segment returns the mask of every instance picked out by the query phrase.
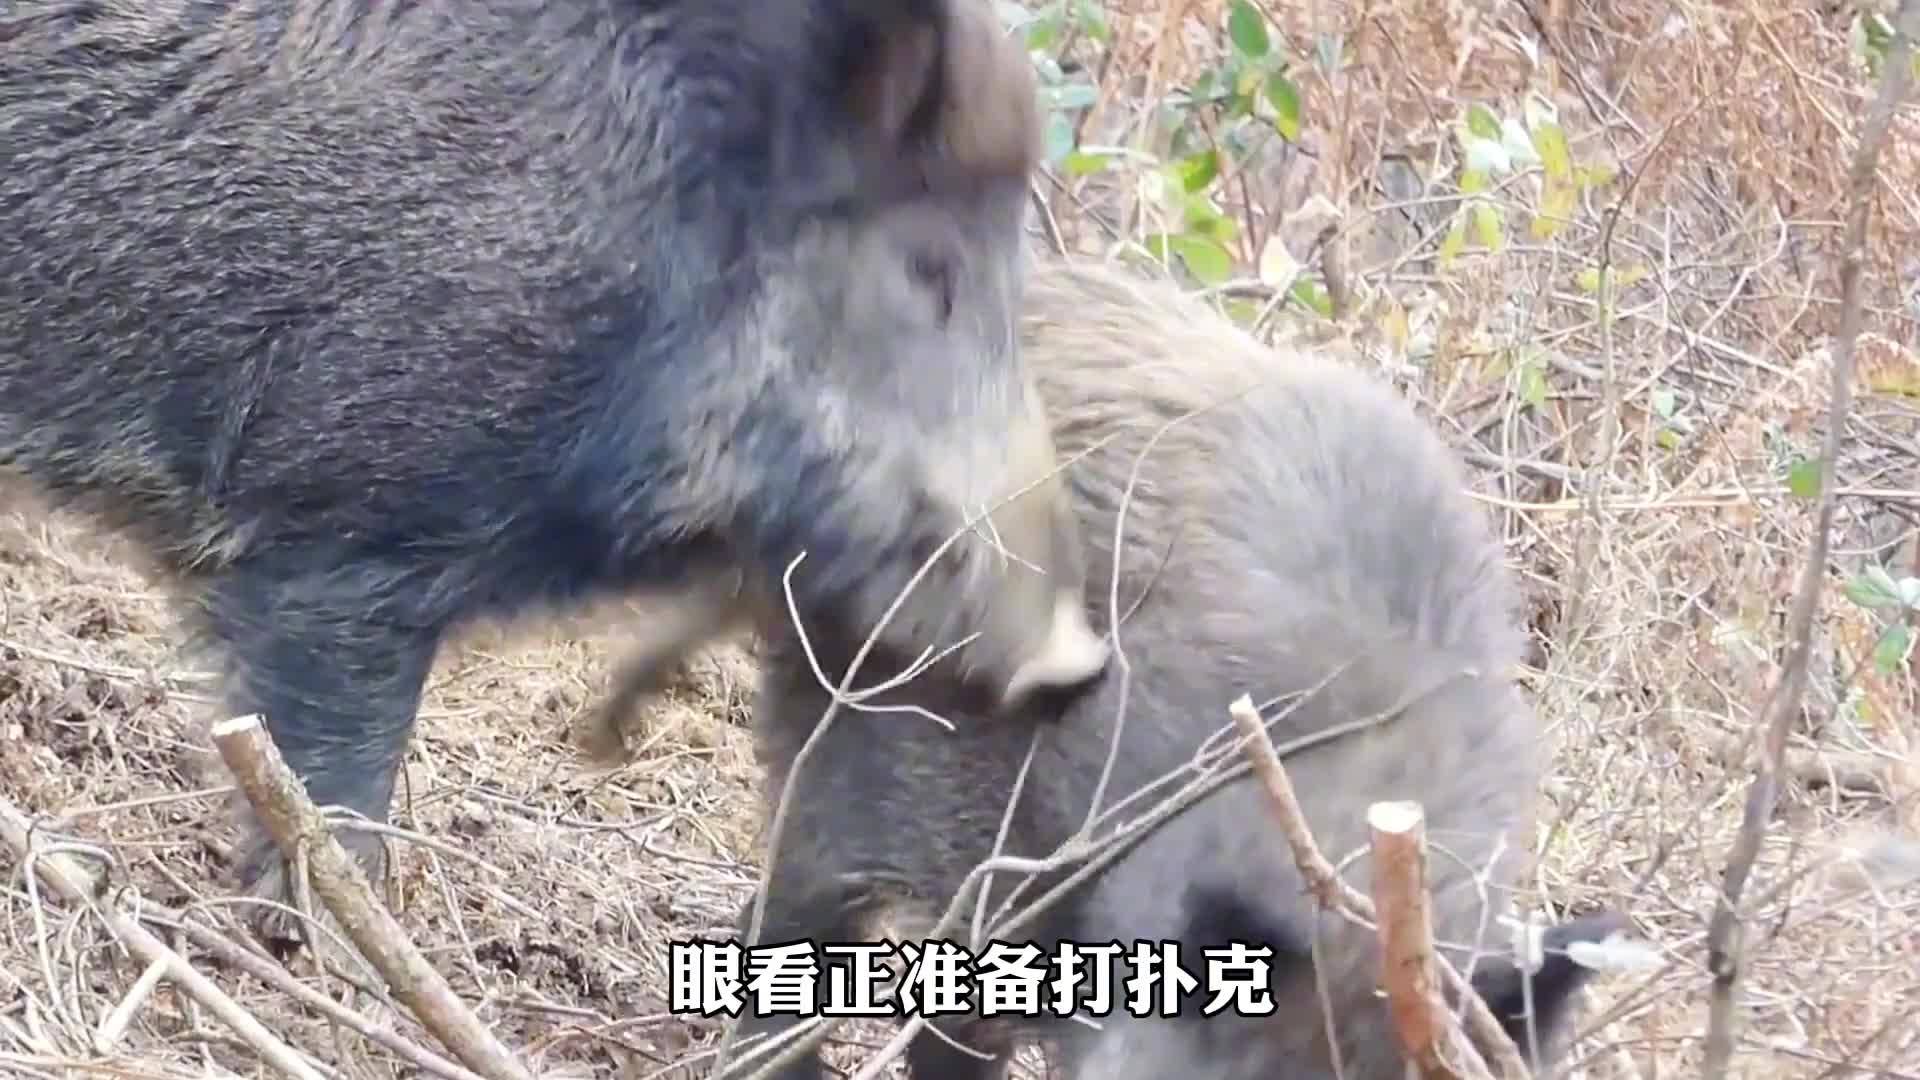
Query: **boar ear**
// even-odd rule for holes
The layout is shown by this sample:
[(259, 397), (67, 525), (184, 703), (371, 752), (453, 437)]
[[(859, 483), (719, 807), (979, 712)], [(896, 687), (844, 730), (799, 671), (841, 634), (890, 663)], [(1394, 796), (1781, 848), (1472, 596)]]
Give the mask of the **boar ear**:
[(853, 0), (865, 16), (840, 69), (840, 101), (853, 128), (860, 193), (880, 197), (948, 182), (969, 183), (999, 177), (1023, 179), (1037, 161), (1040, 139), (1037, 85), (1025, 50), (1005, 33), (989, 0)]
[(842, 70), (841, 103), (854, 126), (857, 138), (875, 148), (906, 146), (933, 123), (943, 89), (942, 58), (947, 45), (947, 7), (957, 0), (922, 0), (918, 2), (878, 1), (861, 5), (867, 17), (851, 37)]

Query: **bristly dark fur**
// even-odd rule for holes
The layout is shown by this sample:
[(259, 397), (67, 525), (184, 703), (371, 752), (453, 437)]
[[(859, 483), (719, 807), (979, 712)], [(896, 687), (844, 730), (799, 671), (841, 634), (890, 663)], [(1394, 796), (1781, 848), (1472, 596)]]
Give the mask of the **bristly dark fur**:
[[(0, 15), (0, 463), (30, 476), (55, 500), (128, 532), (197, 591), (203, 627), (232, 660), (231, 709), (259, 712), (315, 798), (382, 818), (435, 646), (454, 624), (732, 566), (771, 582), (802, 549), (801, 598), (852, 628), (869, 626), (937, 544), (990, 501), (1028, 482), (1033, 455), (1008, 449), (1042, 431), (1012, 339), (1026, 181), (1038, 132), (1030, 69), (979, 0), (17, 0)], [(1001, 685), (1048, 644), (1057, 586), (1078, 590), (1078, 537), (1028, 513), (1023, 557), (1060, 574), (1051, 584), (969, 541), (915, 595), (891, 637), (915, 650), (985, 627), (964, 668)], [(259, 879), (269, 852), (256, 844), (247, 875)]]
[[(992, 854), (1030, 746), (1033, 755), (999, 853), (1047, 857), (1082, 827), (1113, 749), (1103, 812), (1204, 756), (1208, 769), (1238, 762), (1226, 707), (1243, 692), (1262, 702), (1277, 744), (1379, 715), (1379, 723), (1291, 753), (1286, 764), (1320, 845), (1335, 861), (1366, 845), (1365, 808), (1382, 799), (1421, 801), (1436, 850), (1429, 870), (1438, 940), (1482, 944), (1480, 992), (1503, 1008), (1519, 976), (1497, 955), (1507, 933), (1496, 919), (1524, 859), (1545, 747), (1542, 730), (1511, 680), (1521, 652), (1514, 588), (1484, 514), (1465, 497), (1462, 469), (1435, 433), (1385, 385), (1327, 359), (1263, 348), (1204, 304), (1118, 269), (1048, 263), (1028, 277), (1022, 343), (1065, 456), (1105, 443), (1072, 466), (1068, 478), (1089, 544), (1088, 602), (1107, 625), (1126, 614), (1116, 645), (1126, 659), (1040, 724), (981, 725), (939, 676), (921, 678), (872, 705), (918, 704), (953, 721), (952, 732), (903, 712), (841, 712), (796, 774), (793, 762), (829, 703), (791, 631), (771, 635), (755, 717), (769, 809), (791, 798), (769, 885), (760, 942), (870, 938), (881, 924), (923, 934), (973, 867)], [(1028, 1032), (1059, 1038), (1067, 1077), (1262, 1080), (1335, 1076), (1310, 951), (1318, 928), (1343, 1074), (1349, 1080), (1392, 1080), (1402, 1074), (1388, 1017), (1376, 993), (1379, 957), (1372, 934), (1337, 917), (1319, 919), (1256, 781), (1245, 777), (1194, 803), (1037, 919), (1001, 938), (1017, 943), (1176, 941), (1195, 976), (1206, 974), (1200, 949), (1240, 943), (1271, 948), (1275, 1015), (1201, 1014), (1211, 995), (1186, 996), (1174, 1018), (1105, 1013), (1101, 1031), (1067, 1021)], [(1014, 1032), (952, 1018), (949, 1034), (1002, 1055), (983, 1062), (926, 1033), (907, 1054), (917, 1080), (975, 1080), (1002, 1075)], [(1562, 958), (1533, 989), (1549, 1046), (1585, 971)], [(1103, 835), (1195, 778), (1188, 772), (1096, 824)], [(837, 677), (853, 643), (820, 633), (810, 639), (826, 675)], [(983, 905), (996, 914), (1022, 875), (998, 874)], [(1561, 939), (1600, 936), (1610, 923), (1562, 923)], [(747, 1019), (744, 1034), (777, 1031), (791, 1018)], [(894, 653), (870, 673), (876, 681), (911, 661)], [(820, 1077), (818, 1061), (801, 1061), (783, 1080)], [(1019, 911), (1060, 879), (1057, 874), (1023, 891)], [(1492, 886), (1488, 912), (1473, 873), (1485, 869)], [(1349, 878), (1366, 889), (1364, 857)]]

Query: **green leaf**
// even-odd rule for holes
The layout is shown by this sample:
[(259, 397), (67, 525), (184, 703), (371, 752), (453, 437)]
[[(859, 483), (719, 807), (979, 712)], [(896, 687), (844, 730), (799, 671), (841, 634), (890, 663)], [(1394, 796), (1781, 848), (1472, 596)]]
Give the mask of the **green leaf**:
[(1538, 409), (1545, 404), (1548, 389), (1545, 374), (1545, 363), (1538, 359), (1532, 359), (1522, 365), (1518, 373), (1518, 392), (1522, 402), (1532, 408)]
[(1496, 251), (1500, 248), (1502, 240), (1502, 226), (1498, 209), (1490, 203), (1480, 202), (1474, 208), (1473, 215), (1478, 239), (1481, 245), (1490, 251)]
[(1028, 25), (1025, 31), (1025, 46), (1030, 51), (1044, 52), (1051, 48), (1058, 39), (1062, 28), (1062, 20), (1056, 15), (1047, 15), (1036, 19)]
[(1176, 162), (1174, 170), (1185, 192), (1192, 193), (1204, 190), (1219, 175), (1219, 155), (1214, 149), (1208, 148)]
[(1459, 214), (1454, 217), (1453, 222), (1439, 250), (1439, 260), (1442, 267), (1451, 264), (1464, 249), (1466, 240), (1466, 215)]
[(1575, 172), (1576, 183), (1583, 189), (1604, 186), (1612, 182), (1615, 174), (1611, 169), (1603, 165), (1579, 166)]
[(1223, 310), (1236, 322), (1245, 327), (1252, 327), (1258, 319), (1262, 309), (1260, 305), (1250, 300), (1237, 298), (1228, 298), (1222, 303)]
[(1328, 319), (1333, 319), (1333, 309), (1331, 297), (1312, 279), (1303, 276), (1296, 279), (1288, 292), (1289, 296), (1297, 302)]
[(1076, 150), (1066, 155), (1061, 164), (1062, 168), (1071, 175), (1078, 176), (1093, 174), (1104, 170), (1110, 162), (1114, 160), (1115, 155)]
[(1544, 171), (1549, 178), (1562, 184), (1571, 184), (1573, 177), (1570, 150), (1563, 130), (1556, 123), (1548, 122), (1542, 124), (1531, 132), (1531, 140), (1541, 159)]
[(1818, 497), (1820, 489), (1820, 467), (1818, 459), (1810, 459), (1802, 457), (1797, 459), (1788, 469), (1787, 484), (1790, 493), (1798, 498), (1811, 499)]
[(1186, 232), (1204, 237), (1219, 243), (1231, 241), (1237, 234), (1237, 226), (1233, 219), (1224, 214), (1203, 194), (1186, 196), (1183, 217)]
[[(1629, 267), (1613, 267), (1613, 292), (1617, 294), (1635, 282), (1643, 281), (1650, 271), (1644, 263), (1635, 263)], [(1574, 276), (1574, 284), (1580, 285), (1580, 292), (1599, 292), (1599, 267), (1588, 267)]]
[(1874, 564), (1866, 567), (1863, 571), (1847, 581), (1843, 587), (1844, 594), (1858, 606), (1872, 610), (1898, 609), (1905, 607), (1899, 585), (1882, 566)]
[(1663, 419), (1672, 419), (1677, 405), (1676, 394), (1670, 388), (1658, 387), (1653, 390), (1651, 395), (1653, 410)]
[(1469, 131), (1481, 138), (1497, 142), (1501, 136), (1499, 121), (1486, 106), (1475, 103), (1468, 108), (1466, 120)]
[(1894, 39), (1894, 30), (1890, 22), (1882, 14), (1874, 12), (1858, 17), (1863, 41), (1869, 46), (1883, 52), (1890, 48)]
[(1110, 38), (1110, 30), (1102, 6), (1097, 0), (1076, 0), (1073, 6), (1075, 18), (1082, 30), (1095, 41), (1104, 43)]
[(1672, 451), (1679, 449), (1682, 443), (1682, 437), (1680, 433), (1669, 427), (1662, 427), (1656, 434), (1655, 439), (1657, 444), (1665, 450)]
[(1577, 207), (1578, 191), (1574, 186), (1548, 178), (1543, 184), (1538, 210), (1531, 223), (1530, 230), (1534, 238), (1543, 240), (1555, 235), (1572, 217)]
[(1460, 176), (1459, 185), (1462, 194), (1475, 194), (1485, 190), (1488, 185), (1488, 178), (1486, 174), (1478, 169), (1463, 169)]
[(1269, 49), (1270, 45), (1264, 17), (1248, 0), (1233, 0), (1228, 21), (1229, 34), (1236, 50), (1245, 57), (1256, 59), (1265, 56)]
[(1216, 285), (1228, 279), (1232, 272), (1232, 257), (1224, 248), (1207, 237), (1191, 233), (1171, 237), (1170, 244), (1192, 275), (1205, 285)]
[(1289, 142), (1298, 142), (1301, 126), (1302, 103), (1297, 86), (1282, 72), (1274, 72), (1268, 78), (1265, 88), (1266, 96), (1275, 109), (1274, 126), (1281, 137)]
[(1889, 625), (1881, 634), (1873, 651), (1873, 659), (1878, 670), (1885, 675), (1897, 674), (1908, 657), (1913, 641), (1912, 630), (1903, 622), (1896, 622)]
[[(1647, 277), (1650, 270), (1643, 263), (1624, 268), (1615, 267), (1612, 271), (1613, 286), (1616, 293)], [(1598, 294), (1600, 283), (1599, 268), (1591, 267), (1579, 272), (1576, 276), (1577, 287), (1589, 294)]]

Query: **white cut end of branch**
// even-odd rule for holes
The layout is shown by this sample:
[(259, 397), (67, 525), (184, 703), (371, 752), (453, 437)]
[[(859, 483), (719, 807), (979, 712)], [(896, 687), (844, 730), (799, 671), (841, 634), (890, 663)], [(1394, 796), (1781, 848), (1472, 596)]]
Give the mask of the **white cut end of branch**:
[(211, 736), (218, 738), (232, 735), (263, 724), (262, 714), (250, 713), (220, 721), (210, 727)]
[(1407, 833), (1419, 827), (1424, 820), (1424, 810), (1420, 803), (1411, 801), (1391, 801), (1372, 803), (1367, 812), (1366, 819), (1370, 827), (1381, 832), (1398, 835)]

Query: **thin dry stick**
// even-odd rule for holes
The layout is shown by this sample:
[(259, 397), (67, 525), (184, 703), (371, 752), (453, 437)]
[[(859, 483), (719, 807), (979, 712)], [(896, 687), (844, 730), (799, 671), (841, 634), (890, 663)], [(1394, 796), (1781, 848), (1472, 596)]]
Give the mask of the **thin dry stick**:
[(1736, 1039), (1736, 994), (1741, 974), (1741, 922), (1737, 910), (1775, 806), (1789, 731), (1800, 709), (1807, 677), (1813, 621), (1824, 586), (1836, 499), (1837, 459), (1850, 412), (1855, 345), (1863, 321), (1862, 264), (1878, 159), (1894, 114), (1908, 87), (1913, 37), (1920, 33), (1920, 0), (1903, 0), (1899, 8), (1895, 37), (1885, 57), (1881, 87), (1869, 111), (1849, 173), (1849, 207), (1840, 272), (1841, 302), (1839, 331), (1832, 352), (1829, 413), (1820, 461), (1816, 522), (1788, 622), (1789, 650), (1765, 712), (1764, 751), (1748, 791), (1740, 827), (1727, 860), (1723, 888), (1716, 900), (1707, 935), (1708, 969), (1713, 977), (1703, 1073), (1710, 1080), (1726, 1075)]
[(1372, 897), (1378, 915), (1377, 928), (1382, 947), (1382, 981), (1402, 1049), (1419, 1074), (1428, 1080), (1484, 1080), (1490, 1076), (1484, 1061), (1459, 1032), (1437, 990), (1436, 961), (1427, 884), (1427, 859), (1424, 811), (1418, 802), (1379, 802), (1367, 810), (1372, 861)]
[(165, 958), (155, 958), (148, 965), (136, 982), (97, 1027), (94, 1037), (95, 1052), (105, 1055), (111, 1054), (135, 1016), (150, 998), (153, 991), (167, 974), (169, 965)]
[[(1322, 906), (1378, 925), (1373, 901), (1347, 884), (1314, 843), (1288, 776), (1250, 696), (1243, 694), (1228, 707), (1230, 714), (1246, 744), (1250, 765), (1265, 789), (1300, 872)], [(1481, 998), (1443, 956), (1434, 955), (1436, 969), (1462, 1003), (1464, 1026), (1495, 1075), (1508, 1080), (1528, 1080), (1530, 1073), (1518, 1050)]]
[(295, 977), (283, 967), (230, 940), (216, 930), (190, 920), (185, 913), (147, 906), (142, 909), (144, 919), (172, 926), (196, 946), (213, 954), (217, 959), (248, 974), (338, 1024), (383, 1047), (428, 1074), (455, 1080), (483, 1080), (477, 1074), (407, 1039), (387, 1027), (339, 1003)]
[[(1779, 769), (1781, 775), (1809, 788), (1833, 788), (1843, 795), (1875, 795), (1886, 797), (1894, 790), (1892, 778), (1899, 762), (1895, 757), (1868, 753), (1836, 750), (1804, 750), (1788, 747)], [(1751, 749), (1742, 738), (1729, 736), (1714, 748), (1716, 757), (1729, 769), (1738, 769), (1745, 765)]]
[[(129, 951), (145, 963), (164, 965), (167, 978), (232, 1029), (238, 1038), (274, 1067), (297, 1080), (325, 1080), (324, 1075), (171, 948), (126, 913), (113, 906), (93, 904), (94, 878), (68, 855), (48, 852), (30, 860), (36, 875), (67, 902), (91, 907), (115, 936)], [(25, 866), (33, 855), (32, 821), (8, 802), (0, 799), (0, 836)]]
[(350, 939), (391, 987), (394, 995), (466, 1066), (491, 1080), (532, 1080), (532, 1075), (465, 1006), (437, 970), (420, 954), (388, 910), (379, 902), (358, 862), (338, 843), (328, 822), (310, 802), (301, 783), (279, 754), (257, 713), (222, 721), (211, 730), (211, 738), (257, 816), (291, 864), (297, 853), (304, 853), (310, 865), (313, 889)]

